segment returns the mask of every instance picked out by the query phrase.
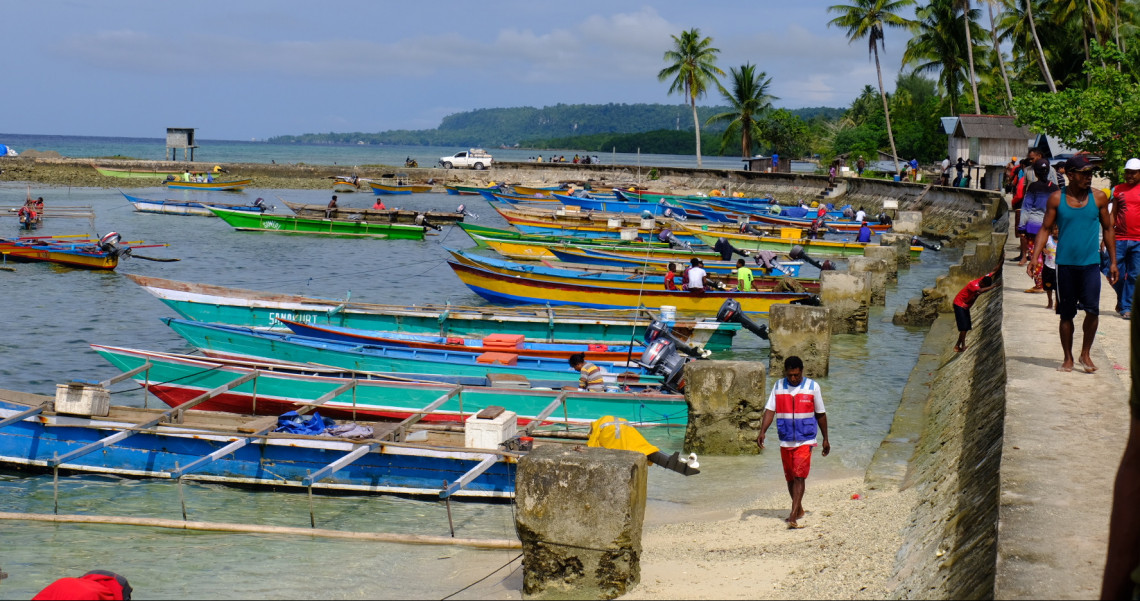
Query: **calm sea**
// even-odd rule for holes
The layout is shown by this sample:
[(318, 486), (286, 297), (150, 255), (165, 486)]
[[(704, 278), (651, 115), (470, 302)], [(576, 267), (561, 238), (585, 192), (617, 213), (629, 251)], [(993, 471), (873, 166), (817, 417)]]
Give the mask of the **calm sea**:
[[(182, 259), (171, 263), (126, 259), (115, 273), (97, 273), (40, 264), (18, 264), (15, 272), (0, 271), (6, 323), (0, 338), (0, 388), (51, 394), (55, 384), (75, 378), (106, 379), (118, 372), (87, 347), (96, 343), (178, 352), (191, 350), (158, 319), (170, 314), (164, 305), (121, 275), (130, 273), (272, 291), (380, 302), (442, 302), (482, 304), (447, 268), (445, 248), (473, 246), (460, 229), (451, 227), (423, 241), (356, 240), (235, 232), (218, 219), (138, 214), (115, 189), (32, 187), (31, 194), (44, 196), (49, 206), (91, 206), (95, 220), (48, 219), (39, 235), (121, 232), (124, 239), (171, 245), (138, 251), (149, 256)], [(137, 598), (172, 599), (199, 598), (442, 598), (476, 581), (513, 559), (518, 553), (267, 536), (185, 532), (123, 527), (0, 522), (0, 566), (11, 578), (0, 582), (0, 599), (27, 599), (53, 579), (102, 568), (119, 572), (131, 579)], [(934, 252), (904, 273), (889, 293), (887, 309), (873, 309), (869, 335), (837, 336), (833, 343), (830, 376), (822, 380), (828, 403), (834, 450), (830, 458), (818, 461), (813, 477), (843, 477), (862, 473), (886, 431), (925, 332), (891, 325), (889, 316), (943, 272), (954, 255)], [(716, 516), (784, 486), (776, 454), (759, 457), (702, 458), (702, 475), (688, 478), (652, 469), (647, 517), (649, 524)], [(447, 535), (446, 507), (435, 501), (386, 497), (316, 497), (315, 510), (319, 528)], [(176, 518), (181, 514), (177, 487), (168, 482), (71, 475), (60, 482), (60, 512)], [(184, 490), (191, 520), (302, 526), (308, 524), (308, 501), (305, 495), (249, 491), (204, 484), (188, 484)], [(0, 472), (0, 511), (51, 512), (51, 475)], [(454, 503), (457, 536), (501, 538), (514, 536), (511, 504)], [(167, 191), (155, 188), (133, 192), (141, 197), (250, 201), (257, 197), (323, 204), (328, 192), (251, 189), (241, 193)], [(263, 149), (288, 149), (287, 160), (305, 162), (365, 159), (364, 150), (218, 143), (233, 154), (216, 160), (248, 161)], [(456, 598), (520, 598), (517, 561)], [(81, 138), (60, 138), (55, 148), (68, 155), (140, 154), (147, 142), (121, 146), (103, 139), (84, 147)], [(766, 344), (744, 331), (729, 359), (766, 360)], [(456, 197), (427, 193), (401, 199), (397, 203), (426, 209), (453, 210)], [(683, 431), (659, 429), (650, 438), (665, 450), (681, 449)], [(19, 204), (28, 190), (23, 183), (0, 184), (0, 205)], [(488, 206), (465, 199), (485, 225), (505, 225)], [(343, 206), (371, 205), (370, 195), (342, 195)], [(137, 393), (114, 394), (114, 403), (139, 404)], [(15, 219), (4, 218), (0, 228), (16, 235)]]

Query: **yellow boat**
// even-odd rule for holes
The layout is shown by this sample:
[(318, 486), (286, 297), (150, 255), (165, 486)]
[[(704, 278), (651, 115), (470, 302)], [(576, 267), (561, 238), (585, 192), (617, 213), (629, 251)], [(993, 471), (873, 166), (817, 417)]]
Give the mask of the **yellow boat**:
[[(793, 246), (802, 246), (810, 256), (849, 256), (862, 255), (866, 246), (878, 246), (878, 242), (866, 243), (804, 238), (799, 235), (787, 237), (761, 236), (717, 229), (705, 230), (701, 227), (690, 224), (676, 223), (676, 233), (684, 233), (697, 237), (703, 244), (715, 245), (717, 238), (723, 237), (727, 239), (736, 247), (742, 250), (767, 250), (788, 253)], [(924, 247), (911, 245), (910, 250), (911, 259), (920, 257)], [(785, 228), (801, 234), (802, 230), (795, 228)]]

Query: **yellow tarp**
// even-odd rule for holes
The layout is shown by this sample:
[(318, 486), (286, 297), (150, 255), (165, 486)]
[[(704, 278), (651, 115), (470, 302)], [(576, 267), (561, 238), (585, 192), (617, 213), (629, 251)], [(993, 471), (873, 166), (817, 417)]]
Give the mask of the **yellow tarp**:
[(648, 455), (660, 449), (648, 443), (642, 435), (623, 418), (615, 418), (611, 416), (606, 416), (594, 421), (591, 425), (588, 446), (631, 451)]

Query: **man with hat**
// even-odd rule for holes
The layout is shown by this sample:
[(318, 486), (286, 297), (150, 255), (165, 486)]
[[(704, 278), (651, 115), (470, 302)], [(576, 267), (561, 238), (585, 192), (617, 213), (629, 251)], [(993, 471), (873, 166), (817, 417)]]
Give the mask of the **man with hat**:
[(1116, 247), (1116, 263), (1123, 268), (1124, 273), (1114, 286), (1118, 294), (1121, 317), (1127, 320), (1131, 318), (1131, 311), (1137, 274), (1140, 273), (1140, 158), (1132, 158), (1127, 161), (1124, 171), (1125, 181), (1114, 187), (1112, 192), (1114, 232)]
[(1066, 162), (1066, 170), (1071, 183), (1050, 195), (1042, 225), (1037, 235), (1028, 268), (1031, 275), (1045, 247), (1048, 234), (1056, 222), (1059, 228), (1057, 243), (1057, 312), (1060, 317), (1059, 333), (1065, 358), (1058, 371), (1072, 371), (1074, 364), (1072, 350), (1075, 315), (1079, 309), (1084, 311), (1082, 350), (1078, 360), (1086, 373), (1094, 373), (1097, 369), (1090, 357), (1091, 347), (1099, 324), (1100, 284), (1100, 243), (1098, 237), (1098, 226), (1103, 235), (1103, 242), (1108, 251), (1110, 260), (1108, 278), (1109, 284), (1115, 284), (1118, 278), (1115, 243), (1107, 195), (1091, 187), (1093, 167), (1084, 155), (1077, 155)]

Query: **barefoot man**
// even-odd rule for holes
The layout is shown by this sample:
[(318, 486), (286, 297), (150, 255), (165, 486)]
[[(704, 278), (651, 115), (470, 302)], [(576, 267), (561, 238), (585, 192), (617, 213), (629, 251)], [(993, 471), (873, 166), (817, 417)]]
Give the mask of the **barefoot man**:
[(827, 456), (830, 450), (825, 409), (819, 383), (803, 376), (803, 362), (798, 356), (789, 356), (784, 363), (784, 378), (778, 381), (772, 390), (766, 405), (761, 428), (757, 441), (759, 448), (764, 450), (766, 433), (772, 422), (776, 421), (783, 467), (792, 504), (791, 512), (786, 520), (790, 528), (800, 528), (798, 522), (805, 514), (802, 504), (806, 480), (810, 470), (812, 447), (817, 445), (817, 429), (822, 435), (822, 455)]
[(1031, 259), (1027, 267), (1030, 275), (1044, 249), (1048, 235), (1056, 221), (1058, 228), (1056, 264), (1057, 292), (1057, 312), (1060, 317), (1059, 333), (1065, 358), (1058, 371), (1072, 371), (1074, 364), (1072, 350), (1074, 331), (1074, 319), (1079, 308), (1084, 311), (1082, 350), (1078, 360), (1086, 373), (1094, 373), (1097, 369), (1091, 359), (1090, 352), (1099, 323), (1100, 281), (1099, 227), (1110, 261), (1108, 280), (1111, 285), (1119, 279), (1112, 221), (1107, 209), (1109, 198), (1101, 191), (1091, 189), (1093, 167), (1084, 156), (1078, 155), (1065, 162), (1070, 184), (1053, 193), (1048, 199), (1043, 223), (1037, 234)]

